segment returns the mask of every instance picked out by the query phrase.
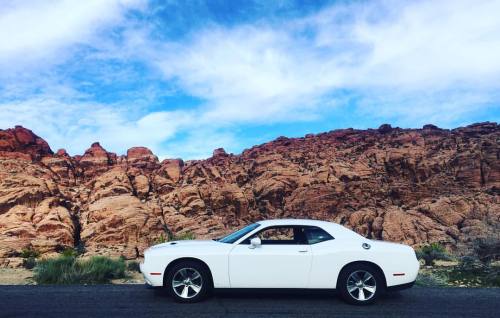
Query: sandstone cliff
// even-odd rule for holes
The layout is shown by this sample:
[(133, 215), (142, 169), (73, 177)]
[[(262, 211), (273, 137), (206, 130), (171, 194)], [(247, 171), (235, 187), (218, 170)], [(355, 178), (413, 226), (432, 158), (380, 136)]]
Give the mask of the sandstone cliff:
[(47, 143), (28, 129), (18, 126), (13, 129), (0, 130), (0, 264), (13, 265), (22, 248), (34, 248), (47, 255), (69, 247), (80, 246), (89, 254), (123, 255), (128, 258), (138, 257), (154, 240), (167, 231), (175, 233), (194, 232), (197, 237), (216, 237), (248, 222), (268, 218), (302, 217), (331, 220), (347, 226), (368, 237), (416, 245), (427, 242), (439, 241), (453, 249), (465, 250), (470, 242), (479, 237), (498, 234), (500, 226), (500, 151), (499, 147), (500, 129), (496, 123), (481, 123), (451, 130), (440, 129), (429, 124), (420, 129), (402, 129), (384, 125), (377, 129), (360, 130), (348, 129), (297, 138), (281, 137), (271, 142), (246, 150), (240, 155), (227, 154), (223, 149), (217, 149), (212, 157), (206, 160), (184, 162), (178, 158), (161, 161), (148, 148), (136, 147), (121, 156), (108, 152), (98, 143), (94, 143), (83, 155), (71, 157), (63, 149), (53, 153)]

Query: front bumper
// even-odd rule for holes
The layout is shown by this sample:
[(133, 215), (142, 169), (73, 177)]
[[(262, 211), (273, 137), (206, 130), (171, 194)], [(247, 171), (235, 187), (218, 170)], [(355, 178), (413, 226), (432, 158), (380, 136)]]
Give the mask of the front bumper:
[(144, 262), (141, 262), (139, 265), (141, 273), (142, 273), (146, 284), (147, 285), (151, 287), (158, 287), (163, 286), (163, 275), (157, 275), (160, 273), (156, 273), (152, 272)]

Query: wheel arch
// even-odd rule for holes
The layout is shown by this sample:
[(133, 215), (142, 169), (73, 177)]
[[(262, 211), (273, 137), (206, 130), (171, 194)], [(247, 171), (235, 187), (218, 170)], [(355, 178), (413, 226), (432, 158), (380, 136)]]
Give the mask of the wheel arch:
[(210, 283), (213, 287), (213, 279), (212, 272), (209, 266), (202, 260), (197, 258), (191, 257), (182, 257), (174, 260), (169, 263), (165, 269), (163, 277), (163, 286), (166, 286), (168, 274), (173, 267), (178, 264), (187, 261), (195, 262), (198, 263), (206, 269), (210, 279)]
[[(358, 265), (361, 264), (370, 266), (377, 270), (380, 275), (383, 279), (384, 289), (388, 288), (387, 287), (387, 280), (385, 275), (384, 272), (380, 266), (373, 262), (369, 261), (354, 261), (344, 265), (340, 271), (338, 277), (340, 277), (343, 272), (344, 271), (350, 266), (354, 265)], [(339, 280), (337, 280), (337, 284), (336, 288), (338, 288)]]

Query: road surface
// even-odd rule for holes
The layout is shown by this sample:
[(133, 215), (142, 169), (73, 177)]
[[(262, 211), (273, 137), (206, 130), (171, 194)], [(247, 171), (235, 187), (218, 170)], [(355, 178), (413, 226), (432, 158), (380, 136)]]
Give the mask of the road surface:
[(203, 302), (194, 304), (179, 304), (172, 301), (164, 292), (146, 288), (141, 285), (99, 285), (95, 286), (0, 286), (0, 317), (124, 317), (128, 318), (143, 317), (194, 317), (198, 318), (207, 317), (372, 317), (468, 317), (500, 317), (500, 288), (492, 289), (442, 288), (415, 288), (386, 295), (373, 305), (358, 307), (345, 304), (332, 292), (288, 291), (275, 292), (263, 291), (220, 291), (214, 296)]

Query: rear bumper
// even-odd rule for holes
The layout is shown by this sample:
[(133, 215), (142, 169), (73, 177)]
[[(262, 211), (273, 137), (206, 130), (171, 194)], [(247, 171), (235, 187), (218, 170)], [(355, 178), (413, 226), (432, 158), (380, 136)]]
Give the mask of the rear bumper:
[(391, 286), (387, 287), (387, 291), (397, 291), (407, 289), (413, 287), (413, 286), (415, 283), (415, 281), (411, 281), (413, 282), (407, 283), (396, 285)]

